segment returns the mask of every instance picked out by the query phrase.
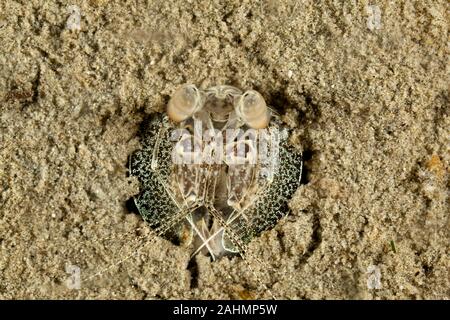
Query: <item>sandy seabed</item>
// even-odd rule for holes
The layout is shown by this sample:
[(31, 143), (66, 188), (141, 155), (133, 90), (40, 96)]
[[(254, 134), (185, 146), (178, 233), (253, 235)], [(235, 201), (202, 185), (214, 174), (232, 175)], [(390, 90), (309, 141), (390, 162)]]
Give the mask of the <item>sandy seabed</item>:
[[(116, 1), (110, 0), (74, 1), (0, 1), (0, 299), (42, 298), (223, 299), (283, 298), (292, 299), (450, 299), (449, 262), (449, 91), (448, 1), (268, 1)], [(181, 84), (190, 82), (203, 88), (220, 83), (259, 91), (292, 129), (291, 142), (305, 152), (305, 181), (290, 202), (291, 213), (273, 228), (251, 242), (249, 252), (259, 260), (234, 257), (212, 262), (205, 256), (197, 255), (195, 268), (188, 266), (190, 251), (151, 234), (142, 219), (127, 208), (127, 200), (140, 191), (136, 179), (127, 176), (127, 157), (139, 147), (139, 125), (148, 114), (163, 111), (170, 95)], [(71, 288), (67, 271), (78, 267), (83, 280), (79, 289)]]

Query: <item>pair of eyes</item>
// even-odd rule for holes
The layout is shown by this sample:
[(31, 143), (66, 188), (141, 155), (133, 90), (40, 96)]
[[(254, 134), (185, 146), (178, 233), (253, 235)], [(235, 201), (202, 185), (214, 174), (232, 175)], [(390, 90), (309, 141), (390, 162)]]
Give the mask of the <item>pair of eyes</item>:
[[(270, 119), (270, 110), (267, 106), (263, 98), (257, 91), (250, 90), (239, 96), (235, 107), (235, 111), (238, 117), (251, 128), (256, 129), (261, 129), (267, 127)], [(200, 90), (195, 87), (195, 85), (188, 84), (183, 86), (175, 91), (168, 104), (167, 112), (170, 119), (176, 122), (181, 122), (191, 117), (203, 107), (203, 98)]]

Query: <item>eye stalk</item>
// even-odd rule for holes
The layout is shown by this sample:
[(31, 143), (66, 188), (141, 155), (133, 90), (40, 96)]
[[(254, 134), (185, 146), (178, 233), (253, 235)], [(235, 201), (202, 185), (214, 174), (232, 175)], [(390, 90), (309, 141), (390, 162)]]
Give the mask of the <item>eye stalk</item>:
[(252, 90), (248, 90), (241, 96), (236, 106), (236, 113), (240, 119), (250, 127), (254, 129), (261, 129), (267, 127), (271, 115), (270, 110), (267, 106), (263, 97), (256, 91)]
[(200, 92), (195, 85), (191, 84), (187, 84), (177, 89), (170, 99), (167, 108), (167, 113), (170, 119), (175, 122), (181, 122), (187, 119), (192, 116), (198, 111), (202, 108), (202, 98)]

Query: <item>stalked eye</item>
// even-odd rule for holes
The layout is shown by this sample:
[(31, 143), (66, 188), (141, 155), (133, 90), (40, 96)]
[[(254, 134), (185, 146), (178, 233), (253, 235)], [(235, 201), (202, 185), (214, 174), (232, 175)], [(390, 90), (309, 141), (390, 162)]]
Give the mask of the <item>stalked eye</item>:
[(270, 110), (267, 106), (265, 102), (263, 97), (258, 92), (253, 90), (249, 90), (244, 93), (239, 100), (236, 107), (236, 112), (243, 122), (244, 122), (250, 127), (254, 129), (261, 129), (267, 127), (270, 119)]
[(167, 109), (167, 113), (170, 119), (176, 122), (180, 122), (185, 120), (190, 117), (199, 110), (202, 106), (202, 101), (201, 95), (199, 91), (195, 85), (189, 84), (188, 85), (184, 85), (175, 91), (169, 101)]

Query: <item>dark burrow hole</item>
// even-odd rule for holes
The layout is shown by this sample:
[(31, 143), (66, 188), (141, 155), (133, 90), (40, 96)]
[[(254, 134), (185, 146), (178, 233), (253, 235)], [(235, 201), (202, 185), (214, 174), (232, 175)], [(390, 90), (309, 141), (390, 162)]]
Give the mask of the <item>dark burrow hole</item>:
[(285, 110), (289, 108), (294, 107), (293, 103), (282, 93), (277, 91), (277, 92), (268, 93), (270, 94), (266, 97), (266, 101), (268, 105), (269, 106), (275, 109), (278, 113), (282, 114), (286, 111)]
[(130, 172), (129, 167), (130, 169), (130, 164), (131, 154), (127, 157), (127, 161), (125, 165), (126, 172), (126, 176), (127, 178), (130, 177)]
[[(130, 213), (139, 215), (139, 211), (135, 204), (134, 197), (130, 197), (125, 203), (125, 206), (127, 213)], [(130, 177), (129, 164), (130, 166), (130, 160), (131, 154), (129, 157), (128, 155), (127, 161), (125, 166), (126, 168), (126, 177)]]
[(139, 215), (139, 211), (135, 204), (134, 197), (132, 197), (127, 200), (126, 199), (125, 206), (126, 210), (127, 208), (127, 213), (130, 213)]
[(422, 268), (426, 277), (430, 276), (431, 272), (432, 274), (433, 268), (433, 267), (426, 264), (424, 264), (423, 263)]
[(191, 289), (199, 287), (198, 286), (198, 278), (199, 274), (197, 261), (196, 260), (194, 256), (193, 258), (191, 258), (188, 264), (187, 268), (189, 271), (191, 275), (190, 287)]
[(304, 185), (309, 183), (309, 176), (308, 178), (309, 171), (308, 167), (307, 162), (311, 160), (313, 155), (313, 151), (309, 149), (307, 149), (303, 151), (303, 166), (301, 175), (300, 184)]

